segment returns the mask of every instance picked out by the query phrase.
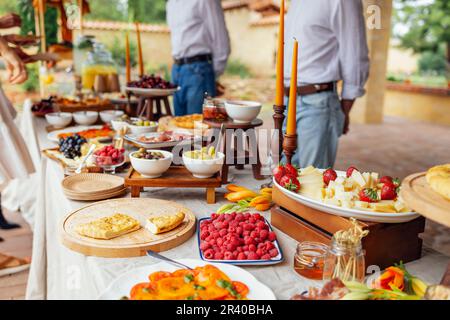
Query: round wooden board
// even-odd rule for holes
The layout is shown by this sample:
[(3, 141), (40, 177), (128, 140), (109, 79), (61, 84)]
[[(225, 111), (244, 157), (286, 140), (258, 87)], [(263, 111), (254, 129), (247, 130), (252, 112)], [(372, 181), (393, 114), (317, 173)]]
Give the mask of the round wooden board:
[[(196, 217), (190, 210), (174, 202), (156, 199), (146, 198), (120, 198), (97, 202), (79, 209), (68, 215), (63, 221), (61, 225), (61, 233), (62, 243), (68, 248), (88, 256), (108, 257), (113, 258), (135, 257), (145, 255), (147, 250), (151, 250), (159, 252), (171, 249), (183, 243), (187, 240), (194, 234), (196, 226)], [(140, 221), (141, 225), (141, 229), (110, 240), (104, 240), (88, 238), (80, 235), (75, 231), (75, 227), (79, 224), (89, 222), (96, 219), (115, 214), (120, 213), (128, 215)], [(185, 212), (185, 218), (181, 225), (171, 231), (154, 236), (151, 232), (144, 228), (146, 219), (151, 216), (166, 214), (174, 214), (179, 211)]]
[(409, 207), (410, 207), (422, 215), (440, 224), (450, 227), (450, 201), (434, 191), (430, 188), (426, 180), (426, 172), (418, 173), (406, 177), (402, 183), (401, 192), (401, 196)]

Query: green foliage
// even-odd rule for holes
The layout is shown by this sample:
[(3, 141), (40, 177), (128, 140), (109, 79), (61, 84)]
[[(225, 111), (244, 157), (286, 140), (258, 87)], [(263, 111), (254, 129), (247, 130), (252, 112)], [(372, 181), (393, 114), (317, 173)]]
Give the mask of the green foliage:
[(146, 74), (151, 74), (160, 75), (162, 78), (167, 80), (170, 79), (171, 75), (170, 74), (170, 70), (168, 65), (163, 63), (157, 66), (146, 66)]
[(18, 1), (2, 1), (0, 4), (0, 16), (4, 15), (11, 12), (19, 12), (18, 7)]
[(251, 73), (249, 69), (245, 64), (238, 60), (233, 59), (235, 60), (229, 60), (227, 66), (225, 70), (225, 74), (227, 75), (234, 76), (238, 76), (241, 78), (247, 78), (251, 77)]
[[(108, 48), (111, 53), (112, 57), (116, 63), (118, 65), (123, 67), (126, 65), (125, 56), (126, 49), (125, 46), (125, 40), (122, 40), (126, 37), (115, 37), (114, 40), (111, 45), (108, 46)], [(136, 66), (137, 62), (137, 48), (134, 42), (130, 40), (130, 62), (132, 67)]]
[(28, 78), (26, 82), (25, 82), (21, 85), (23, 89), (27, 92), (34, 92), (38, 90), (39, 88), (39, 65), (36, 63), (32, 64), (27, 65)]
[(426, 51), (422, 53), (418, 61), (418, 67), (420, 72), (427, 73), (434, 73), (440, 75), (445, 75), (446, 69), (446, 59), (445, 55), (444, 46), (441, 46), (441, 49), (436, 52), (430, 51)]
[(400, 41), (402, 47), (406, 48), (410, 48), (416, 53), (420, 53), (428, 51), (437, 52), (441, 44), (450, 45), (450, 1), (446, 0), (440, 0), (424, 1), (420, 2), (416, 0), (395, 0), (395, 9), (394, 22), (399, 23), (407, 27), (407, 31), (403, 33), (398, 32), (394, 34)]
[(113, 21), (128, 21), (128, 15), (126, 3), (124, 5), (124, 1), (120, 0), (97, 0), (89, 2), (90, 8), (91, 13), (85, 16), (88, 20)]
[(149, 1), (135, 0), (128, 0), (128, 9), (131, 20), (146, 23), (165, 23), (166, 14), (165, 10), (166, 2), (165, 0), (153, 0)]

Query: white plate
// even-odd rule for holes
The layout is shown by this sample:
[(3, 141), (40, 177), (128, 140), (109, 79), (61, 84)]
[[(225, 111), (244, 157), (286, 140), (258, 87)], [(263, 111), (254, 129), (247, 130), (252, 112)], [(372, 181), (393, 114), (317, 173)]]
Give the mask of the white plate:
[(173, 95), (174, 93), (180, 89), (180, 87), (169, 89), (146, 88), (143, 88), (129, 87), (127, 86), (125, 89), (137, 95), (147, 97), (160, 97)]
[[(100, 300), (118, 300), (124, 296), (128, 296), (132, 287), (136, 284), (142, 282), (148, 282), (148, 275), (157, 271), (165, 271), (172, 272), (178, 269), (177, 267), (165, 262), (160, 262), (155, 264), (134, 269), (123, 274), (114, 280), (106, 290), (102, 292), (98, 298)], [(188, 266), (193, 268), (199, 266), (203, 266), (207, 264), (211, 264), (216, 266), (228, 276), (232, 281), (239, 281), (247, 285), (249, 289), (248, 299), (255, 300), (277, 300), (272, 290), (257, 280), (252, 274), (245, 270), (232, 265), (219, 263), (212, 263), (194, 259), (177, 259), (177, 261)]]
[(75, 133), (91, 129), (100, 129), (104, 126), (102, 125), (95, 125), (91, 126), (78, 126), (68, 127), (64, 129), (54, 131), (50, 132), (47, 136), (48, 140), (55, 142), (59, 142), (58, 135), (59, 135), (63, 133), (71, 133), (69, 132)]
[[(414, 212), (398, 213), (388, 213), (374, 212), (362, 210), (346, 208), (323, 203), (323, 202), (305, 196), (288, 190), (282, 187), (273, 178), (273, 183), (285, 194), (292, 199), (297, 201), (302, 204), (315, 209), (331, 214), (346, 217), (353, 217), (360, 220), (373, 222), (386, 223), (401, 223), (410, 221), (420, 216), (419, 214)], [(345, 177), (346, 173), (342, 171), (336, 171), (337, 175)]]
[[(274, 245), (278, 250), (279, 254), (275, 257), (269, 260), (219, 260), (209, 259), (205, 258), (200, 247), (201, 242), (200, 235), (200, 226), (202, 221), (211, 219), (207, 217), (208, 218), (203, 218), (198, 221), (197, 226), (197, 239), (199, 250), (199, 254), (202, 260), (209, 262), (229, 264), (238, 265), (247, 265), (251, 266), (264, 265), (272, 265), (280, 263), (284, 260), (284, 257), (280, 246), (278, 240), (274, 240)], [(269, 231), (273, 231), (272, 227), (265, 218), (264, 221), (269, 227)]]
[[(149, 149), (173, 147), (179, 144), (189, 144), (201, 141), (203, 137), (199, 136), (193, 136), (193, 139), (189, 139), (178, 141), (171, 141), (151, 143), (145, 143), (138, 140), (138, 137), (144, 136), (149, 137), (153, 137), (158, 136), (162, 132), (147, 132), (149, 133), (137, 134), (126, 134), (124, 137), (125, 140), (132, 142), (140, 147)], [(175, 130), (174, 133), (188, 134), (192, 135), (192, 133), (186, 130)]]

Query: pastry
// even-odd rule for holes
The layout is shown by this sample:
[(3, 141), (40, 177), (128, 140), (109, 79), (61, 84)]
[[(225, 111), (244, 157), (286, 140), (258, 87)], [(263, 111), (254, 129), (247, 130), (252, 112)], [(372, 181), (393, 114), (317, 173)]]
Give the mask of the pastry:
[(181, 224), (184, 219), (185, 215), (181, 210), (174, 215), (164, 215), (153, 217), (147, 219), (146, 227), (150, 232), (154, 234), (158, 234), (170, 231), (177, 227)]
[(81, 224), (76, 227), (76, 232), (83, 236), (91, 238), (109, 240), (120, 236), (137, 230), (141, 228), (140, 223), (135, 219), (127, 215), (118, 213), (111, 216), (104, 217), (90, 222), (89, 223)]
[(429, 169), (426, 175), (426, 179), (428, 183), (433, 190), (441, 195), (448, 200), (450, 200), (450, 164), (446, 164), (444, 165), (440, 165)]

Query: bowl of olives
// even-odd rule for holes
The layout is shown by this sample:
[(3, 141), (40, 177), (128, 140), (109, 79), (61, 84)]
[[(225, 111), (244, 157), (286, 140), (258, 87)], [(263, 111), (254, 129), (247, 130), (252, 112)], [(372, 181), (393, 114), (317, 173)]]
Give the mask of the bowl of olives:
[(139, 134), (151, 132), (156, 132), (158, 127), (158, 123), (156, 122), (138, 118), (131, 118), (131, 122), (128, 125), (129, 129), (132, 134)]
[(168, 170), (172, 162), (173, 154), (170, 152), (162, 150), (149, 150), (142, 148), (137, 151), (130, 154), (130, 159), (132, 167), (137, 171), (144, 177), (149, 178), (155, 178), (159, 177)]

